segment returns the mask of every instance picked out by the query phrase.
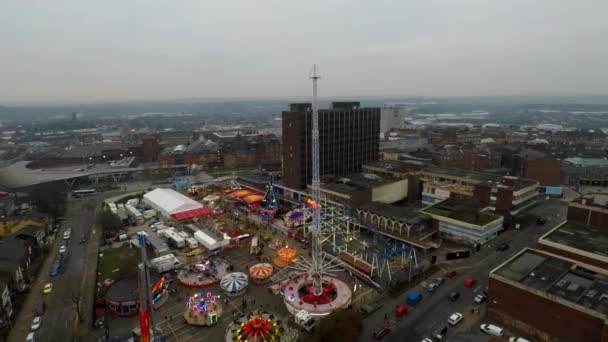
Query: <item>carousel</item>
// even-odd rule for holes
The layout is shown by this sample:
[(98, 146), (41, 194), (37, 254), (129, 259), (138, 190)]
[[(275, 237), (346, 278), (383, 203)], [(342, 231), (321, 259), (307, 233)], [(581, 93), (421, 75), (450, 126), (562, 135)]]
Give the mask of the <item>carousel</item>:
[(218, 204), (219, 199), (220, 201), (220, 196), (219, 196), (215, 194), (211, 194), (203, 198), (203, 201), (208, 207), (213, 208), (217, 208)]
[(228, 264), (224, 260), (217, 258), (211, 258), (209, 259), (204, 259), (199, 262), (187, 265), (180, 270), (177, 276), (177, 278), (181, 285), (185, 287), (190, 287), (197, 288), (211, 286), (217, 284), (227, 273)]
[(339, 309), (344, 308), (351, 304), (352, 293), (350, 287), (343, 281), (335, 277), (327, 275), (320, 275), (320, 281), (321, 289), (317, 294), (313, 287), (313, 276), (307, 274), (303, 274), (287, 283), (283, 288), (283, 295), (285, 304), (289, 312), (295, 315), (299, 311), (304, 310), (312, 316), (324, 316)]
[(244, 294), (248, 285), (248, 278), (246, 274), (242, 272), (233, 272), (225, 275), (220, 282), (220, 287), (225, 294), (230, 297), (236, 297)]
[(297, 253), (295, 248), (286, 244), (275, 251), (277, 255), (273, 261), (276, 266), (280, 268), (284, 268), (290, 265), (295, 257)]
[(294, 209), (290, 211), (283, 215), (283, 220), (285, 224), (288, 228), (293, 228), (301, 226), (312, 218), (311, 211), (306, 208), (297, 208), (299, 209)]
[(220, 296), (214, 296), (210, 291), (205, 294), (200, 292), (190, 296), (184, 314), (184, 318), (187, 324), (201, 326), (210, 326), (216, 324), (218, 320), (222, 315), (223, 311), (218, 300)]
[(270, 313), (261, 311), (255, 311), (237, 319), (230, 323), (226, 329), (225, 338), (225, 342), (255, 342), (260, 341), (293, 342), (297, 341), (298, 335), (297, 331), (286, 326), (286, 323), (276, 319), (274, 315)]
[(268, 263), (259, 263), (254, 265), (249, 268), (249, 276), (251, 280), (255, 283), (263, 283), (267, 281), (271, 277), (273, 273), (273, 266)]

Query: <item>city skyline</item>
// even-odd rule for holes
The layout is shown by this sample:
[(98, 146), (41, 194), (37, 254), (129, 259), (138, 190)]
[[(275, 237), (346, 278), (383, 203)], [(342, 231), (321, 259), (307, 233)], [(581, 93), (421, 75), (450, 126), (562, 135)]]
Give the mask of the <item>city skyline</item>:
[(262, 4), (242, 2), (228, 4), (185, 1), (176, 4), (153, 2), (143, 6), (137, 1), (116, 2), (111, 6), (79, 3), (74, 1), (55, 1), (53, 7), (8, 0), (0, 16), (7, 29), (0, 30), (5, 52), (0, 67), (3, 81), (0, 87), (0, 103), (88, 103), (143, 100), (273, 97), (306, 96), (309, 92), (307, 74), (313, 62), (319, 64), (323, 83), (322, 96), (340, 98), (362, 96), (477, 96), (510, 95), (608, 94), (607, 46), (602, 42), (605, 23), (602, 17), (608, 5), (599, 1), (589, 1), (585, 7), (567, 1), (505, 2), (468, 1), (429, 3), (424, 1), (355, 3), (341, 1), (288, 4), (275, 1)]

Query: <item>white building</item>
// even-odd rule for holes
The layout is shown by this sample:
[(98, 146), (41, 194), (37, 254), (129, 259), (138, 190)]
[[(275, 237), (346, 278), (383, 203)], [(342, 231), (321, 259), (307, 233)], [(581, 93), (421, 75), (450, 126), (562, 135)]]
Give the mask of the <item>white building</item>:
[(160, 188), (149, 192), (144, 195), (144, 202), (162, 215), (167, 218), (172, 218), (180, 220), (185, 217), (188, 218), (209, 214), (211, 210), (205, 207), (200, 203), (171, 189)]

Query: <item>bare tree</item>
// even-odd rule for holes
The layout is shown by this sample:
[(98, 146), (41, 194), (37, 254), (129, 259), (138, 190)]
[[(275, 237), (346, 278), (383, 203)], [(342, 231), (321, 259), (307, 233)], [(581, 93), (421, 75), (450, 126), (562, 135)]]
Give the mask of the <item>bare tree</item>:
[(81, 309), (81, 296), (72, 291), (71, 296), (71, 301), (75, 304), (76, 308), (76, 312), (78, 317), (78, 321), (81, 322), (83, 321)]

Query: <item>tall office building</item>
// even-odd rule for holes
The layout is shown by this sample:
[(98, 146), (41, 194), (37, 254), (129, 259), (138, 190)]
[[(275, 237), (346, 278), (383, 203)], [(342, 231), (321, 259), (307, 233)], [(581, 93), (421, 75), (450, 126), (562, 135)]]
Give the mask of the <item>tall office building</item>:
[[(380, 108), (361, 108), (359, 102), (333, 102), (331, 109), (319, 109), (320, 172), (321, 176), (331, 175), (340, 176), (361, 171), (362, 164), (377, 160), (379, 151)], [(283, 181), (286, 186), (295, 189), (302, 189), (312, 182), (312, 107), (310, 103), (295, 103), (290, 105), (290, 110), (282, 112), (283, 146)]]

